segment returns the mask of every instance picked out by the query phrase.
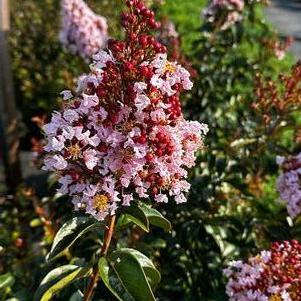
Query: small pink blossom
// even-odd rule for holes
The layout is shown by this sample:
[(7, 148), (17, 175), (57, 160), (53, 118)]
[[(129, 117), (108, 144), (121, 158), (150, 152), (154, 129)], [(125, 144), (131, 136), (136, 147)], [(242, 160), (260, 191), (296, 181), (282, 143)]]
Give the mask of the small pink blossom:
[(150, 100), (147, 96), (142, 94), (138, 94), (135, 101), (135, 104), (137, 108), (138, 112), (141, 112), (147, 107), (151, 104)]
[(45, 158), (44, 165), (43, 169), (46, 170), (52, 170), (50, 171), (59, 170), (63, 170), (67, 168), (68, 164), (67, 162), (62, 156), (58, 155), (54, 155), (53, 157), (49, 157)]
[(155, 197), (155, 201), (159, 203), (168, 203), (168, 197), (164, 194), (159, 194)]
[(123, 194), (123, 201), (122, 205), (125, 206), (130, 206), (131, 201), (133, 201), (133, 195), (131, 194)]
[(83, 154), (84, 160), (86, 165), (88, 169), (93, 170), (93, 168), (97, 165), (98, 161), (97, 155), (97, 151), (92, 149), (87, 149)]

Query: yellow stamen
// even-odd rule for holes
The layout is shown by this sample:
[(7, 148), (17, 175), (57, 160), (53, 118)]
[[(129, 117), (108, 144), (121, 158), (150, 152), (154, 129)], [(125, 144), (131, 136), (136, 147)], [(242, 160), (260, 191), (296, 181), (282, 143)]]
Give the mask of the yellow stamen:
[(127, 149), (121, 149), (117, 155), (117, 157), (118, 159), (126, 161), (131, 159), (132, 157), (133, 159), (134, 153), (133, 149), (129, 148), (125, 148)]
[(164, 67), (164, 73), (168, 72), (170, 73), (174, 73), (176, 70), (176, 68), (171, 62), (167, 61)]
[(152, 99), (156, 99), (161, 97), (161, 93), (158, 91), (154, 91), (150, 94), (150, 98)]
[(99, 211), (105, 211), (108, 207), (109, 198), (105, 195), (101, 194), (97, 194), (94, 198), (93, 203), (94, 208)]
[(282, 300), (281, 296), (277, 295), (271, 295), (273, 296), (269, 297), (269, 301), (282, 301)]
[(70, 156), (73, 160), (77, 160), (80, 156), (81, 158), (81, 149), (78, 144), (74, 144), (76, 145), (73, 145), (67, 148), (67, 150), (70, 154)]
[(133, 128), (134, 126), (134, 122), (132, 121), (128, 121), (130, 122), (126, 122), (121, 125), (120, 126), (119, 128), (122, 133), (126, 133), (130, 132)]

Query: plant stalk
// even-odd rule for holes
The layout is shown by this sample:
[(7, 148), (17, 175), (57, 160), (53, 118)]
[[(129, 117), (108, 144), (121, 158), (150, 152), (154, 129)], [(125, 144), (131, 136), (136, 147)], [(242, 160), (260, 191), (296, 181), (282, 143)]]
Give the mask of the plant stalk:
[[(102, 247), (100, 254), (100, 256), (105, 256), (107, 253), (109, 249), (114, 231), (116, 216), (114, 215), (109, 218), (107, 227), (104, 235), (104, 239)], [(99, 278), (99, 272), (98, 265), (95, 266), (97, 267), (94, 267), (92, 275), (89, 284), (85, 293), (83, 301), (90, 301), (98, 282)]]

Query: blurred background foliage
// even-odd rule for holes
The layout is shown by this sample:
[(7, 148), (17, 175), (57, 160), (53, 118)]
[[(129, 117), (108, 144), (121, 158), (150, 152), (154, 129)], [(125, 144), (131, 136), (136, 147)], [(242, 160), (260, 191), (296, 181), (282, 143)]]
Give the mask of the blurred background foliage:
[[(199, 155), (197, 167), (190, 174), (192, 189), (187, 204), (177, 206), (171, 203), (159, 209), (173, 222), (172, 235), (157, 231), (145, 238), (136, 228), (120, 239), (120, 244), (129, 241), (155, 260), (162, 273), (162, 282), (157, 292), (158, 300), (212, 301), (227, 300), (224, 290), (225, 284), (222, 271), (228, 261), (237, 258), (244, 258), (269, 245), (271, 241), (301, 237), (300, 221), (292, 222), (287, 216), (286, 209), (279, 201), (275, 186), (278, 170), (274, 158), (285, 149), (293, 152), (295, 147), (291, 130), (285, 130), (274, 136), (266, 135), (260, 118), (250, 106), (256, 100), (255, 89), (255, 75), (259, 74), (266, 78), (277, 80), (279, 74), (289, 72), (294, 60), (290, 55), (279, 61), (263, 41), (267, 39), (275, 39), (276, 33), (263, 17), (263, 5), (253, 0), (246, 1), (243, 21), (221, 32), (213, 24), (201, 20), (201, 11), (208, 2), (204, 0), (166, 0), (160, 5), (154, 4), (160, 17), (167, 16), (174, 22), (181, 37), (182, 49), (198, 74), (193, 91), (183, 98), (184, 112), (189, 119), (206, 122), (210, 128), (205, 151)], [(11, 0), (12, 12), (12, 29), (10, 40), (15, 88), (19, 109), (22, 113), (26, 134), (23, 139), (23, 149), (30, 149), (29, 137), (40, 136), (39, 128), (31, 121), (33, 116), (47, 114), (60, 105), (59, 91), (72, 87), (76, 77), (87, 70), (87, 64), (80, 58), (68, 53), (59, 43), (57, 37), (59, 29), (59, 0)], [(44, 257), (49, 250), (54, 234), (62, 223), (72, 216), (72, 209), (67, 198), (55, 193), (55, 179), (50, 177), (44, 192), (38, 194), (29, 187), (20, 187), (20, 194), (0, 201), (0, 300), (31, 301), (34, 292), (45, 273), (58, 263), (46, 265)], [(110, 34), (114, 37), (122, 35), (118, 24), (119, 13), (123, 6), (122, 0), (93, 0), (87, 1), (94, 10), (108, 19)], [(97, 243), (97, 237), (90, 235), (81, 243), (82, 247), (71, 251), (80, 261), (89, 260), (89, 252)], [(80, 300), (70, 296), (84, 284), (75, 283), (70, 290), (65, 291), (54, 300)], [(101, 285), (94, 300), (113, 300), (111, 296), (104, 296)], [(70, 263), (70, 254), (66, 254), (57, 260), (62, 264)], [(292, 121), (291, 127), (300, 127), (300, 120), (288, 116)], [(45, 267), (42, 276), (40, 267)]]

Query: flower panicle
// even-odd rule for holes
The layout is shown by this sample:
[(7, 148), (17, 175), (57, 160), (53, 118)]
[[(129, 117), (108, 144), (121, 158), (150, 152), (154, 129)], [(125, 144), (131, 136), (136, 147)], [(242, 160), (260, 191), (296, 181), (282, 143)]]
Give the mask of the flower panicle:
[(121, 20), (126, 32), (126, 40), (108, 40), (108, 51), (100, 50), (93, 58), (90, 73), (79, 78), (75, 92), (62, 91), (66, 104), (62, 111), (53, 113), (51, 122), (44, 126), (47, 142), (44, 169), (59, 172), (60, 193), (71, 195), (76, 210), (82, 209), (101, 221), (108, 215), (115, 214), (116, 210), (123, 206), (129, 206), (134, 199), (150, 199), (160, 203), (166, 203), (171, 196), (178, 203), (185, 202), (190, 186), (186, 179), (188, 174), (187, 169), (195, 165), (196, 151), (203, 147), (203, 138), (208, 132), (207, 125), (185, 120), (181, 111), (180, 94), (184, 91), (193, 88), (189, 72), (178, 64), (167, 59), (166, 48), (150, 34), (159, 26), (154, 20), (154, 14), (140, 0), (126, 1), (130, 12), (122, 14)]
[(222, 30), (226, 30), (234, 24), (242, 20), (242, 14), (245, 6), (243, 0), (211, 0), (208, 5), (203, 11), (203, 15), (208, 22), (217, 25)]
[(269, 39), (264, 38), (262, 41), (263, 44), (267, 49), (268, 50), (273, 53), (278, 60), (283, 60), (286, 55), (289, 48), (290, 48), (294, 41), (293, 37), (290, 36), (286, 38), (286, 39), (282, 41), (280, 40), (276, 37), (268, 38)]
[(61, 10), (62, 20), (61, 30), (59, 34), (59, 39), (62, 44), (73, 53), (79, 55), (88, 61), (91, 59), (92, 55), (96, 53), (101, 49), (105, 47), (108, 39), (108, 27), (106, 18), (105, 18), (94, 13), (83, 0), (62, 0)]
[(239, 301), (243, 300), (248, 301), (292, 301), (299, 300), (301, 295), (301, 243), (295, 240), (290, 241), (285, 241), (281, 243), (277, 242), (273, 243), (269, 251), (263, 251), (255, 257), (249, 258), (247, 262), (237, 261), (231, 263), (224, 273), (228, 280), (226, 291), (231, 301)]
[(277, 160), (278, 165), (281, 167), (282, 171), (277, 180), (277, 189), (282, 200), (286, 204), (288, 213), (292, 218), (295, 218), (301, 214), (301, 188), (300, 184), (301, 174), (301, 154), (295, 156), (290, 156), (286, 158), (284, 157), (278, 157)]

